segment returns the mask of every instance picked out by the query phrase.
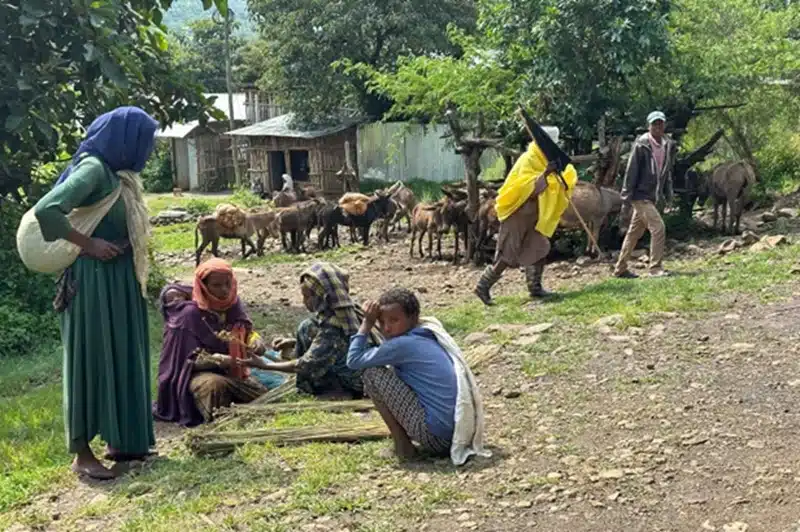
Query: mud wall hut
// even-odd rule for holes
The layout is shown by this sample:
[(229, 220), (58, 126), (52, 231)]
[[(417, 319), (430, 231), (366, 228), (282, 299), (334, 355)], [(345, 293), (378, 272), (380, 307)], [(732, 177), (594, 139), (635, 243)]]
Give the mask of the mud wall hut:
[[(155, 136), (159, 141), (169, 143), (171, 155), (171, 163), (173, 178), (173, 187), (183, 190), (214, 191), (225, 189), (236, 180), (231, 149), (232, 138), (224, 135), (230, 128), (227, 118), (221, 121), (211, 120), (204, 126), (197, 120), (184, 123), (178, 123), (158, 131)], [(239, 127), (245, 125), (246, 114), (245, 93), (238, 93), (233, 95), (235, 126)], [(205, 94), (206, 97), (216, 97), (214, 106), (228, 115), (228, 94)], [(240, 169), (244, 164), (244, 153), (240, 150), (239, 161)]]
[(260, 181), (264, 190), (270, 192), (282, 188), (282, 174), (290, 174), (294, 181), (311, 183), (320, 189), (324, 195), (331, 197), (344, 193), (344, 184), (338, 173), (346, 164), (346, 142), (351, 152), (350, 159), (356, 168), (356, 131), (358, 122), (354, 119), (342, 121), (331, 126), (315, 128), (301, 128), (292, 123), (294, 115), (289, 113), (229, 132), (229, 136), (247, 139), (248, 176), (251, 183)]

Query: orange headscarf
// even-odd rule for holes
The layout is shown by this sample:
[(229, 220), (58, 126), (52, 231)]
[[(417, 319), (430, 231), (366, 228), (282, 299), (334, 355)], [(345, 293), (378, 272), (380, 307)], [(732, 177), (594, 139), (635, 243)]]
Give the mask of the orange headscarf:
[[(230, 309), (236, 302), (238, 298), (236, 278), (230, 265), (222, 259), (214, 258), (199, 265), (195, 271), (192, 298), (200, 309), (218, 312), (224, 312)], [(204, 280), (212, 273), (228, 274), (231, 278), (231, 288), (227, 298), (219, 299), (209, 292)], [(246, 349), (247, 329), (242, 325), (235, 325), (231, 332), (238, 341), (229, 342), (229, 354), (232, 358), (240, 360), (246, 358)], [(231, 376), (238, 378), (247, 378), (250, 370), (246, 367), (232, 366), (229, 371)]]
[[(237, 299), (237, 283), (236, 278), (230, 265), (222, 259), (217, 258), (213, 258), (199, 265), (195, 271), (192, 299), (197, 303), (198, 307), (204, 310), (210, 310), (218, 312), (225, 312), (233, 306)], [(212, 273), (228, 274), (231, 278), (231, 289), (226, 299), (219, 299), (210, 293), (207, 287), (203, 281)]]

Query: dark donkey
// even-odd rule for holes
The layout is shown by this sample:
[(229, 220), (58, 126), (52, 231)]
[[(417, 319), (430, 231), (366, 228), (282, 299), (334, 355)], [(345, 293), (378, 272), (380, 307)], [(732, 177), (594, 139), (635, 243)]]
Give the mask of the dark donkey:
[(346, 212), (340, 207), (333, 213), (335, 221), (340, 225), (346, 226), (359, 229), (361, 232), (362, 245), (367, 246), (369, 242), (369, 234), (372, 224), (377, 220), (386, 217), (390, 210), (390, 196), (385, 191), (379, 190), (370, 199), (367, 205), (366, 211), (360, 215), (354, 215)]

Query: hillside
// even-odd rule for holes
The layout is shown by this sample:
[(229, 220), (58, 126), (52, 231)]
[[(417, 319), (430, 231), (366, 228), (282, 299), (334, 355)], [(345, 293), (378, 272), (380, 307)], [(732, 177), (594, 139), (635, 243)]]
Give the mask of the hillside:
[[(165, 15), (165, 23), (171, 29), (178, 29), (183, 28), (186, 24), (195, 20), (210, 17), (213, 12), (213, 8), (207, 11), (203, 9), (201, 0), (174, 0), (172, 6)], [(249, 33), (251, 29), (250, 22), (247, 16), (247, 0), (228, 0), (229, 8), (232, 9), (241, 25), (241, 30), (245, 32)]]

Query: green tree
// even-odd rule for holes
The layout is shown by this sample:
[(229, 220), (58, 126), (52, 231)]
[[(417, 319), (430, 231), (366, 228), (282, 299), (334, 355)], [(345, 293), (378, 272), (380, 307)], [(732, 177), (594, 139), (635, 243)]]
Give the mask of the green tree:
[[(226, 75), (225, 30), (225, 24), (223, 19), (204, 18), (188, 23), (186, 30), (176, 34), (170, 46), (175, 68), (187, 75), (196, 83), (202, 85), (207, 92), (227, 92)], [(234, 19), (231, 24), (230, 46), (233, 65), (239, 62), (238, 52), (245, 42), (244, 38), (236, 34), (239, 24), (238, 20)], [(234, 84), (239, 85), (239, 80), (234, 69)]]
[[(32, 171), (37, 165), (54, 160), (73, 149), (81, 133), (80, 125), (112, 107), (124, 104), (141, 106), (149, 111), (164, 125), (181, 118), (203, 116), (210, 108), (201, 95), (201, 88), (171, 67), (164, 30), (160, 25), (163, 7), (169, 7), (170, 0), (139, 0), (135, 3), (97, 0), (88, 3), (66, 0), (11, 0), (0, 4), (0, 26), (8, 43), (3, 48), (0, 72), (0, 145), (0, 198), (30, 188)], [(225, 13), (227, 0), (216, 0), (217, 7)], [(212, 0), (203, 0), (204, 7), (211, 7)]]
[(800, 179), (800, 156), (797, 149), (800, 142), (797, 132), (800, 128), (800, 96), (796, 85), (800, 72), (800, 5), (795, 2), (771, 2), (764, 6), (745, 0), (721, 0), (712, 4), (697, 0), (679, 0), (670, 17), (674, 61), (671, 70), (672, 83), (662, 87), (662, 92), (674, 93), (679, 92), (703, 104), (746, 104), (733, 110), (705, 113), (693, 122), (686, 140), (689, 146), (699, 144), (717, 127), (725, 127), (728, 140), (717, 146), (718, 159), (748, 158), (760, 171), (763, 187), (781, 189), (794, 187)]
[(268, 45), (269, 53), (264, 56), (264, 73), (260, 83), (263, 88), (283, 96), (287, 105), (305, 121), (320, 121), (344, 106), (379, 118), (391, 105), (382, 95), (368, 92), (364, 79), (355, 74), (335, 68), (333, 64), (342, 60), (368, 65), (377, 69), (392, 68), (399, 55), (422, 55), (453, 52), (454, 48), (447, 38), (446, 29), (448, 24), (470, 29), (474, 24), (473, 0), (444, 0), (433, 2), (418, 0), (347, 0), (332, 2), (325, 0), (249, 0), (248, 7), (261, 36)]
[(665, 60), (669, 51), (667, 24), (670, 2), (665, 0), (484, 0), (479, 3), (479, 28), (484, 39), (483, 46), (499, 51), (501, 62), (517, 73), (524, 80), (523, 93), (538, 101), (537, 115), (559, 126), (578, 141), (577, 152), (589, 150), (600, 119), (605, 116), (609, 123), (625, 121), (632, 102), (629, 87), (649, 66)]
[[(135, 2), (66, 0), (8, 0), (0, 3), (0, 26), (7, 43), (0, 54), (0, 223), (0, 260), (5, 266), (0, 285), (0, 319), (5, 331), (0, 343), (0, 357), (15, 353), (29, 353), (32, 346), (58, 338), (56, 322), (52, 313), (53, 279), (26, 270), (16, 253), (15, 234), (21, 215), (39, 192), (34, 185), (48, 185), (63, 169), (82, 132), (81, 126), (96, 116), (118, 105), (138, 105), (146, 109), (165, 125), (177, 119), (205, 116), (210, 106), (202, 97), (202, 88), (171, 67), (160, 9), (169, 7), (170, 0), (139, 0)], [(217, 8), (225, 12), (226, 0), (216, 0)], [(211, 0), (202, 0), (205, 7), (211, 7)]]

